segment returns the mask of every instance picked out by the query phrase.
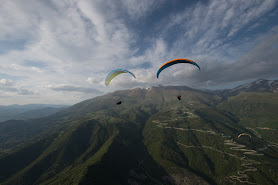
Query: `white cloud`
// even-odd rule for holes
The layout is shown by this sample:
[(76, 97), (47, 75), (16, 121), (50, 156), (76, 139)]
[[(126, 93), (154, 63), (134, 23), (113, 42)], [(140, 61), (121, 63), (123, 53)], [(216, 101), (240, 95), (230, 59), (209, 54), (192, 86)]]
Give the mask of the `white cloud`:
[(0, 25), (1, 29), (0, 34), (0, 40), (10, 40), (27, 39), (33, 34), (35, 30), (33, 29), (28, 29), (34, 26), (37, 22), (36, 18), (32, 17), (31, 17), (17, 4), (12, 1), (2, 1), (1, 3), (0, 10), (1, 14), (0, 19)]
[(20, 95), (25, 96), (29, 96), (37, 95), (40, 93), (37, 91), (32, 91), (27, 89), (14, 87), (7, 86), (9, 87), (1, 86), (0, 87), (0, 91), (2, 95), (11, 96), (18, 96), (18, 95), (22, 96)]
[(90, 77), (86, 80), (90, 83), (93, 84), (99, 83), (95, 80), (95, 77)]
[(31, 71), (32, 70), (36, 72), (42, 73), (42, 70), (40, 68), (36, 67), (31, 67)]
[(40, 92), (35, 92), (27, 89), (23, 87), (16, 85), (12, 80), (6, 79), (0, 79), (0, 91), (2, 95), (10, 96), (25, 95), (23, 96), (28, 95), (38, 95), (39, 93)]
[[(25, 45), (23, 50), (12, 50), (6, 53), (0, 55), (1, 66), (0, 73), (7, 73), (12, 76), (21, 76), (25, 78), (19, 79), (20, 84), (37, 87), (43, 91), (43, 85), (53, 82), (64, 84), (79, 84), (86, 87), (86, 81), (80, 82), (83, 79), (87, 79), (90, 73), (95, 73), (98, 80), (105, 77), (105, 70), (113, 69), (116, 66), (124, 63), (126, 57), (131, 53), (129, 45), (131, 41), (130, 34), (124, 24), (119, 20), (112, 21), (106, 16), (107, 14), (99, 9), (99, 2), (77, 1), (79, 2), (60, 2), (54, 1), (50, 3), (42, 1), (35, 1), (30, 7), (18, 1), (9, 1), (10, 11), (7, 20), (0, 23), (2, 29), (0, 32), (5, 38), (8, 32), (11, 39), (27, 39), (28, 41)], [(48, 64), (41, 68), (34, 66), (24, 66), (24, 61), (38, 61)], [(9, 19), (9, 15), (11, 20), (23, 23), (24, 26), (19, 28), (17, 24), (10, 24)], [(25, 24), (19, 17), (30, 19), (29, 24)], [(8, 30), (19, 30), (23, 35), (17, 35), (17, 31), (13, 33)], [(24, 34), (31, 30), (33, 34)], [(5, 17), (2, 11), (0, 17)], [(21, 17), (20, 13), (24, 13)], [(31, 8), (32, 6), (37, 8)]]
[(220, 60), (201, 58), (202, 64), (201, 73), (199, 74), (193, 73), (193, 83), (203, 84), (209, 81), (211, 85), (228, 84), (226, 83), (248, 80), (252, 79), (277, 77), (277, 73), (278, 63), (277, 64), (278, 56), (278, 48), (273, 47), (278, 43), (278, 32), (276, 28), (262, 36), (257, 39), (261, 42), (249, 52), (236, 60), (235, 62), (229, 63)]
[(276, 0), (260, 0), (255, 2), (251, 0), (243, 1), (222, 1), (212, 0), (206, 3), (197, 3), (192, 7), (188, 7), (182, 12), (171, 15), (169, 23), (164, 30), (165, 34), (168, 34), (168, 31), (172, 29), (180, 29), (182, 33), (176, 41), (174, 48), (183, 48), (183, 50), (195, 54), (206, 53), (206, 54), (230, 41), (234, 35), (241, 31), (245, 31), (250, 25), (255, 24), (257, 20), (264, 16), (275, 8)]
[(10, 86), (13, 85), (13, 81), (8, 79), (0, 79), (0, 85), (6, 86)]
[(160, 1), (154, 0), (142, 0), (138, 1), (134, 0), (121, 0), (121, 2), (128, 14), (132, 19), (136, 19), (147, 16), (150, 13), (156, 8), (158, 8), (163, 5), (165, 1), (163, 0), (158, 0)]
[(18, 94), (21, 95), (39, 95), (39, 93), (37, 90), (36, 92), (28, 90), (29, 89), (16, 89), (18, 90)]
[(90, 77), (87, 79), (87, 82), (91, 83), (89, 84), (100, 85), (104, 85), (104, 79), (99, 77), (99, 76), (96, 77), (94, 76)]
[(71, 92), (78, 92), (87, 93), (102, 94), (103, 92), (97, 89), (90, 87), (83, 87), (75, 85), (67, 84), (61, 84), (57, 85), (49, 85), (46, 87), (54, 91)]
[[(275, 65), (269, 61), (276, 55), (264, 49), (269, 47), (256, 47), (256, 53), (248, 54), (247, 58), (240, 58), (258, 44), (268, 39), (261, 37), (262, 33), (244, 38), (237, 37), (242, 31), (251, 27), (256, 28), (265, 23), (261, 18), (267, 19), (268, 13), (272, 11), (276, 4), (275, 0), (255, 1), (250, 0), (242, 1), (218, 1), (214, 0), (204, 3), (193, 3), (182, 11), (166, 12), (170, 16), (163, 20), (154, 22), (147, 28), (140, 24), (146, 19), (152, 19), (151, 15), (165, 6), (166, 1), (147, 0), (137, 1), (122, 0), (118, 1), (103, 1), (99, 0), (89, 1), (84, 0), (76, 1), (58, 1), (28, 0), (28, 3), (19, 0), (3, 1), (0, 8), (0, 78), (1, 92), (15, 97), (29, 94), (32, 99), (27, 99), (23, 102), (34, 101), (52, 101), (56, 99), (63, 103), (68, 101), (73, 103), (106, 91), (139, 86), (141, 87), (161, 84), (165, 85), (172, 84), (189, 85), (187, 78), (194, 75), (194, 82), (203, 83), (206, 79), (207, 72), (215, 72), (211, 77), (211, 84), (215, 83), (214, 76), (219, 78), (220, 72), (230, 66), (229, 62), (235, 62), (236, 66), (251, 58), (257, 53), (261, 53), (265, 58), (270, 58), (265, 60), (270, 66)], [(187, 66), (175, 67), (165, 70), (158, 80), (156, 76), (156, 71), (163, 63), (176, 58), (185, 58), (196, 60), (202, 69), (201, 75), (195, 73), (195, 68)], [(115, 78), (109, 87), (105, 87), (103, 82), (108, 72), (118, 68), (128, 69), (136, 75), (136, 80), (122, 75)], [(15, 43), (16, 47), (10, 47), (3, 52), (1, 50), (1, 45), (7, 41)], [(257, 72), (262, 65), (261, 61), (257, 61), (258, 66), (251, 69)], [(261, 70), (260, 75), (271, 69), (266, 66), (267, 70)], [(51, 86), (47, 87), (48, 84), (59, 84)], [(217, 72), (213, 69), (222, 69)], [(249, 75), (242, 78), (250, 78)], [(19, 101), (18, 97), (13, 101)], [(264, 51), (269, 57), (261, 52)], [(141, 36), (139, 32), (144, 32)], [(43, 65), (33, 65), (39, 63)]]

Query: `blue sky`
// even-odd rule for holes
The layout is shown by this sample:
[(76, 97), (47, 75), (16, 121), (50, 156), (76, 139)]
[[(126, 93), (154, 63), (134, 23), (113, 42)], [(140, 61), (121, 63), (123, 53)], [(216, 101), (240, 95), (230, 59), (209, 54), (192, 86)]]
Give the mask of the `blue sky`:
[[(119, 89), (154, 86), (159, 85), (184, 85), (196, 88), (205, 88), (212, 89), (224, 87), (229, 87), (260, 78), (277, 79), (278, 57), (278, 2), (274, 0), (219, 0), (203, 1), (167, 0), (77, 0), (62, 1), (50, 0), (5, 0), (1, 2), (0, 11), (0, 105), (39, 103), (72, 104)], [(201, 68), (200, 73), (194, 66), (182, 64), (173, 66), (164, 71), (156, 80), (156, 72), (163, 63), (176, 58), (187, 58), (195, 61)], [(103, 81), (110, 71), (119, 68), (130, 70), (135, 74), (136, 80), (127, 74), (118, 75), (106, 88)]]

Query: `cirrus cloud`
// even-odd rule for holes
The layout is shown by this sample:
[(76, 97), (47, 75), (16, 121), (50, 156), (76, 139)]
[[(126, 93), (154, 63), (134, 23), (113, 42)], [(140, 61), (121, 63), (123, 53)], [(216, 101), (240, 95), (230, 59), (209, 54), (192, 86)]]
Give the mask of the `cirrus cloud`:
[[(19, 102), (39, 102), (52, 101), (58, 103), (74, 103), (112, 90), (157, 85), (190, 85), (197, 88), (205, 86), (209, 87), (263, 77), (277, 78), (277, 46), (277, 22), (278, 14), (277, 1), (273, 0), (244, 1), (238, 0), (221, 1), (217, 0), (184, 2), (180, 1), (159, 1), (155, 0), (131, 1), (124, 0), (118, 1), (83, 0), (59, 1), (27, 0), (28, 3), (18, 0), (11, 0), (2, 2), (0, 9), (0, 79), (1, 93), (11, 97), (2, 100), (12, 104), (22, 98)], [(182, 65), (169, 68), (157, 79), (155, 75), (158, 68), (164, 63), (175, 58), (188, 58), (197, 62), (201, 68), (201, 72), (196, 72), (194, 67)], [(123, 75), (117, 76), (107, 88), (103, 84), (106, 75), (111, 71), (118, 68), (130, 70), (136, 75), (136, 80), (127, 78)]]

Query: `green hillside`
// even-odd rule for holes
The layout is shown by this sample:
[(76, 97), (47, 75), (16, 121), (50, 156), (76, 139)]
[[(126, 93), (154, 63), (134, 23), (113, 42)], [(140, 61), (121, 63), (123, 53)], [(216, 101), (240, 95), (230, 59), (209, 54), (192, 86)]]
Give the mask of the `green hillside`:
[[(25, 121), (23, 125), (29, 125), (30, 129), (21, 135), (17, 143), (13, 142), (12, 137), (20, 132), (23, 126), (12, 129), (5, 123), (6, 127), (0, 125), (0, 132), (7, 133), (0, 142), (4, 146), (0, 158), (0, 183), (4, 185), (9, 184), (131, 184), (169, 184), (173, 185), (196, 184), (277, 184), (278, 160), (277, 127), (277, 93), (265, 92), (246, 92), (227, 97), (223, 97), (218, 94), (196, 90), (186, 87), (152, 87), (145, 89), (134, 89), (115, 92), (79, 103), (46, 118), (29, 121)], [(248, 133), (252, 137), (244, 136), (238, 138), (239, 133)], [(115, 104), (120, 98), (123, 103), (119, 107)], [(178, 101), (176, 95), (181, 94), (182, 100)], [(266, 127), (270, 129), (261, 129)], [(16, 147), (12, 147), (13, 143)]]
[(236, 96), (230, 97), (225, 101), (218, 105), (218, 108), (232, 113), (240, 119), (239, 123), (248, 129), (259, 137), (273, 142), (278, 143), (278, 98), (277, 93), (265, 93), (249, 92), (247, 93), (243, 93)]

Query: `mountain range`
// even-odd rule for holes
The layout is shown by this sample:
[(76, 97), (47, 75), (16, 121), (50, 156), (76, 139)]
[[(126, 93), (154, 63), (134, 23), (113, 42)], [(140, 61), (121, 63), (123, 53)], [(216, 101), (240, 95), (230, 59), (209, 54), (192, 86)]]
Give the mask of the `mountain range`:
[[(136, 185), (147, 184), (168, 184), (172, 185), (193, 184), (278, 184), (278, 90), (278, 80), (260, 80), (231, 89), (211, 91), (194, 89), (183, 86), (163, 86), (116, 91), (108, 94), (84, 101), (59, 111), (49, 116), (30, 120), (9, 120), (0, 123), (0, 184), (115, 184), (132, 184)], [(181, 95), (181, 101), (177, 100), (177, 95)], [(123, 101), (121, 105), (116, 104), (119, 100)], [(247, 133), (240, 137), (240, 133)]]
[(69, 106), (68, 105), (64, 105), (44, 104), (33, 104), (21, 105), (13, 104), (15, 105), (4, 106), (0, 106), (0, 121), (4, 121), (12, 119), (21, 120), (26, 120), (30, 119), (43, 117), (48, 116), (57, 112)]

